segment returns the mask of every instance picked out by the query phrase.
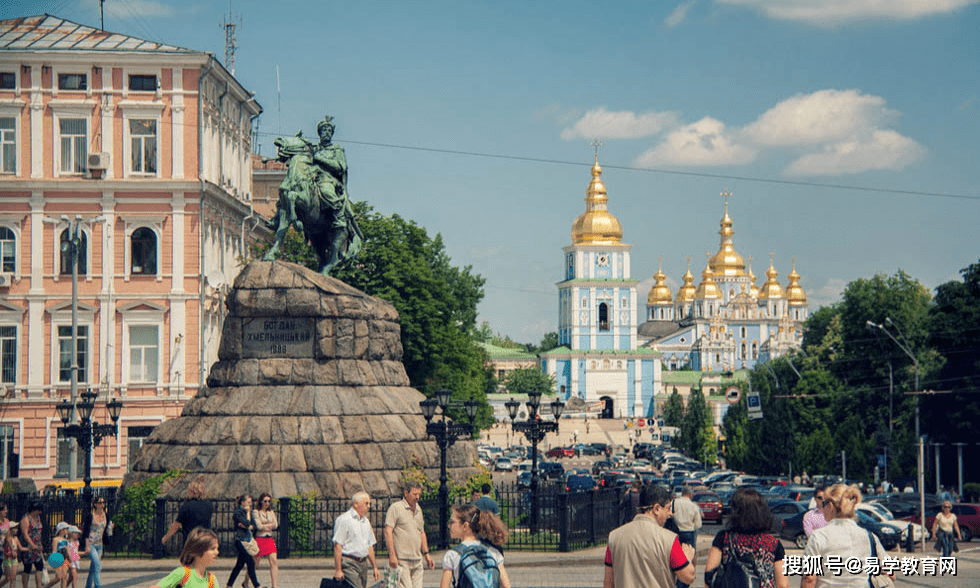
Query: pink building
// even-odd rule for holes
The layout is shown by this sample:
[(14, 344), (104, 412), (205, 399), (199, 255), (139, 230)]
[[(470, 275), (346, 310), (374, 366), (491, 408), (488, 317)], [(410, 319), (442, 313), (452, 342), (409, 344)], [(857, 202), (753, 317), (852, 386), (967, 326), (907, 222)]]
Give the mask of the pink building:
[(114, 396), (124, 403), (118, 438), (107, 438), (93, 451), (92, 478), (119, 478), (126, 472), (128, 456), (155, 425), (180, 413), (185, 400), (197, 392), (216, 358), (226, 296), (255, 231), (265, 231), (251, 205), (252, 181), (250, 158), (253, 122), (262, 110), (253, 97), (212, 55), (99, 30), (48, 15), (0, 20), (0, 393), (3, 476), (33, 477), (39, 486), (68, 475), (70, 439), (63, 439), (55, 404), (70, 395), (72, 323), (71, 250), (65, 246), (74, 226), (79, 226), (77, 333), (78, 390), (99, 390), (94, 419), (109, 423), (104, 402)]

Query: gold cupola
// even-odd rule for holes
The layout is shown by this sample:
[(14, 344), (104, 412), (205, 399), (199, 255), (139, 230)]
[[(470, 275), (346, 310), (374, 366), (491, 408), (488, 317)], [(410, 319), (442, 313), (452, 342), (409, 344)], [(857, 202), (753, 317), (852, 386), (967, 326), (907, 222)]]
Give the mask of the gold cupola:
[(702, 273), (702, 281), (699, 285), (695, 294), (695, 298), (700, 299), (718, 299), (722, 298), (722, 294), (714, 280), (709, 260)]
[(571, 231), (573, 244), (578, 245), (582, 244), (609, 245), (620, 244), (623, 234), (621, 225), (617, 218), (608, 211), (608, 201), (607, 192), (601, 178), (602, 169), (598, 162), (598, 157), (596, 153), (595, 163), (591, 171), (592, 179), (587, 190), (586, 203), (586, 211), (574, 221)]
[(804, 306), (808, 303), (805, 292), (799, 284), (800, 276), (796, 270), (796, 262), (793, 258), (793, 267), (791, 272), (788, 276), (789, 281), (786, 290), (786, 297), (790, 306)]
[(748, 259), (747, 273), (750, 279), (750, 283), (749, 296), (754, 299), (758, 299), (760, 290), (756, 283), (756, 277), (752, 270), (751, 262), (753, 261), (751, 255)]
[(778, 275), (778, 271), (774, 269), (773, 260), (773, 254), (770, 252), (770, 264), (769, 268), (766, 272), (767, 280), (760, 289), (759, 296), (760, 299), (780, 299), (784, 297), (783, 290), (777, 279)]
[(655, 283), (649, 292), (647, 303), (650, 305), (671, 305), (673, 301), (672, 295), (670, 289), (666, 286), (665, 281), (667, 276), (662, 272), (662, 264), (658, 262), (658, 272), (654, 275)]
[(696, 288), (694, 285), (694, 277), (690, 269), (690, 259), (688, 256), (688, 268), (682, 278), (683, 284), (679, 289), (677, 295), (677, 303), (688, 303), (694, 300), (696, 292)]
[(709, 264), (714, 275), (729, 277), (730, 276), (746, 276), (746, 265), (744, 260), (735, 250), (733, 244), (733, 222), (728, 213), (727, 201), (730, 194), (727, 190), (721, 194), (725, 199), (725, 211), (721, 223), (721, 228), (719, 232), (721, 238), (719, 251), (709, 259)]

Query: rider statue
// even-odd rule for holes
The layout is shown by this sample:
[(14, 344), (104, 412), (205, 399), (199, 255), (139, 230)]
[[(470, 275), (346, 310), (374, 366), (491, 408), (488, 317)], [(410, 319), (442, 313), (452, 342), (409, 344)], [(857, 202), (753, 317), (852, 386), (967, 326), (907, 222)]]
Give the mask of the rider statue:
[(288, 227), (294, 225), (311, 244), (319, 257), (321, 273), (328, 274), (337, 263), (356, 256), (362, 244), (363, 236), (356, 222), (347, 191), (347, 163), (343, 148), (332, 143), (335, 127), (332, 116), (326, 116), (316, 125), (320, 142), (316, 146), (303, 137), (301, 132), (294, 137), (275, 139), (279, 160), (288, 163), (287, 173), (280, 186), (276, 215), (270, 224), (276, 233), (276, 242), (263, 259), (271, 260), (276, 258)]

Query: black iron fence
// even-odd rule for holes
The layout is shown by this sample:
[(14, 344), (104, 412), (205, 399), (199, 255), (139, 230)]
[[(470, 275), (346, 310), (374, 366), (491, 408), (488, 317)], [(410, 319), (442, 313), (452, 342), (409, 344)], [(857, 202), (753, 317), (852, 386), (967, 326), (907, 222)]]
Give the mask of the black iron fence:
[[(621, 492), (613, 489), (568, 493), (556, 484), (541, 485), (534, 500), (527, 488), (511, 485), (496, 487), (495, 497), (501, 509), (500, 516), (510, 531), (507, 550), (570, 551), (604, 543), (610, 531), (622, 522)], [(331, 499), (293, 496), (280, 498), (274, 505), (279, 524), (275, 537), (280, 558), (318, 556), (333, 556), (332, 534), (335, 518), (351, 508), (350, 499)], [(177, 515), (182, 501), (158, 498), (145, 513), (118, 502), (114, 492), (104, 492), (115, 527), (113, 538), (107, 541), (105, 557), (164, 557), (178, 554), (184, 537), (180, 532), (163, 545), (162, 538)], [(21, 494), (7, 498), (10, 519), (17, 522), (33, 499), (43, 503), (44, 545), (50, 545), (50, 533), (59, 521), (65, 521), (81, 527), (86, 507), (79, 495), (47, 496)], [(234, 554), (234, 531), (232, 516), (236, 505), (234, 498), (211, 500), (214, 508), (212, 527), (219, 535), (221, 553)], [(379, 558), (387, 554), (382, 537), (387, 508), (402, 497), (374, 497), (368, 515), (379, 541), (375, 547)], [(429, 545), (438, 546), (440, 534), (438, 494), (424, 495), (421, 501)]]

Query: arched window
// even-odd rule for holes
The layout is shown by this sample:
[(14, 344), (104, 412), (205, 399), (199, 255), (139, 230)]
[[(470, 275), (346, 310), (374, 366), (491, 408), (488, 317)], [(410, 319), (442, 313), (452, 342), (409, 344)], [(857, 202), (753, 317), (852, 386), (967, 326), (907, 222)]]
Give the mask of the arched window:
[(144, 227), (136, 230), (132, 233), (131, 242), (131, 261), (132, 265), (131, 274), (154, 275), (157, 273), (157, 239), (155, 233), (149, 228)]
[(79, 241), (77, 253), (72, 251), (71, 236), (71, 229), (67, 228), (61, 232), (59, 243), (60, 249), (60, 275), (72, 275), (73, 256), (78, 261), (77, 272), (80, 275), (87, 275), (87, 237), (83, 231), (79, 231)]
[(603, 331), (607, 331), (610, 329), (608, 317), (608, 305), (604, 302), (599, 304), (599, 330)]
[(0, 271), (7, 273), (14, 273), (16, 270), (16, 236), (13, 230), (7, 227), (0, 227)]

